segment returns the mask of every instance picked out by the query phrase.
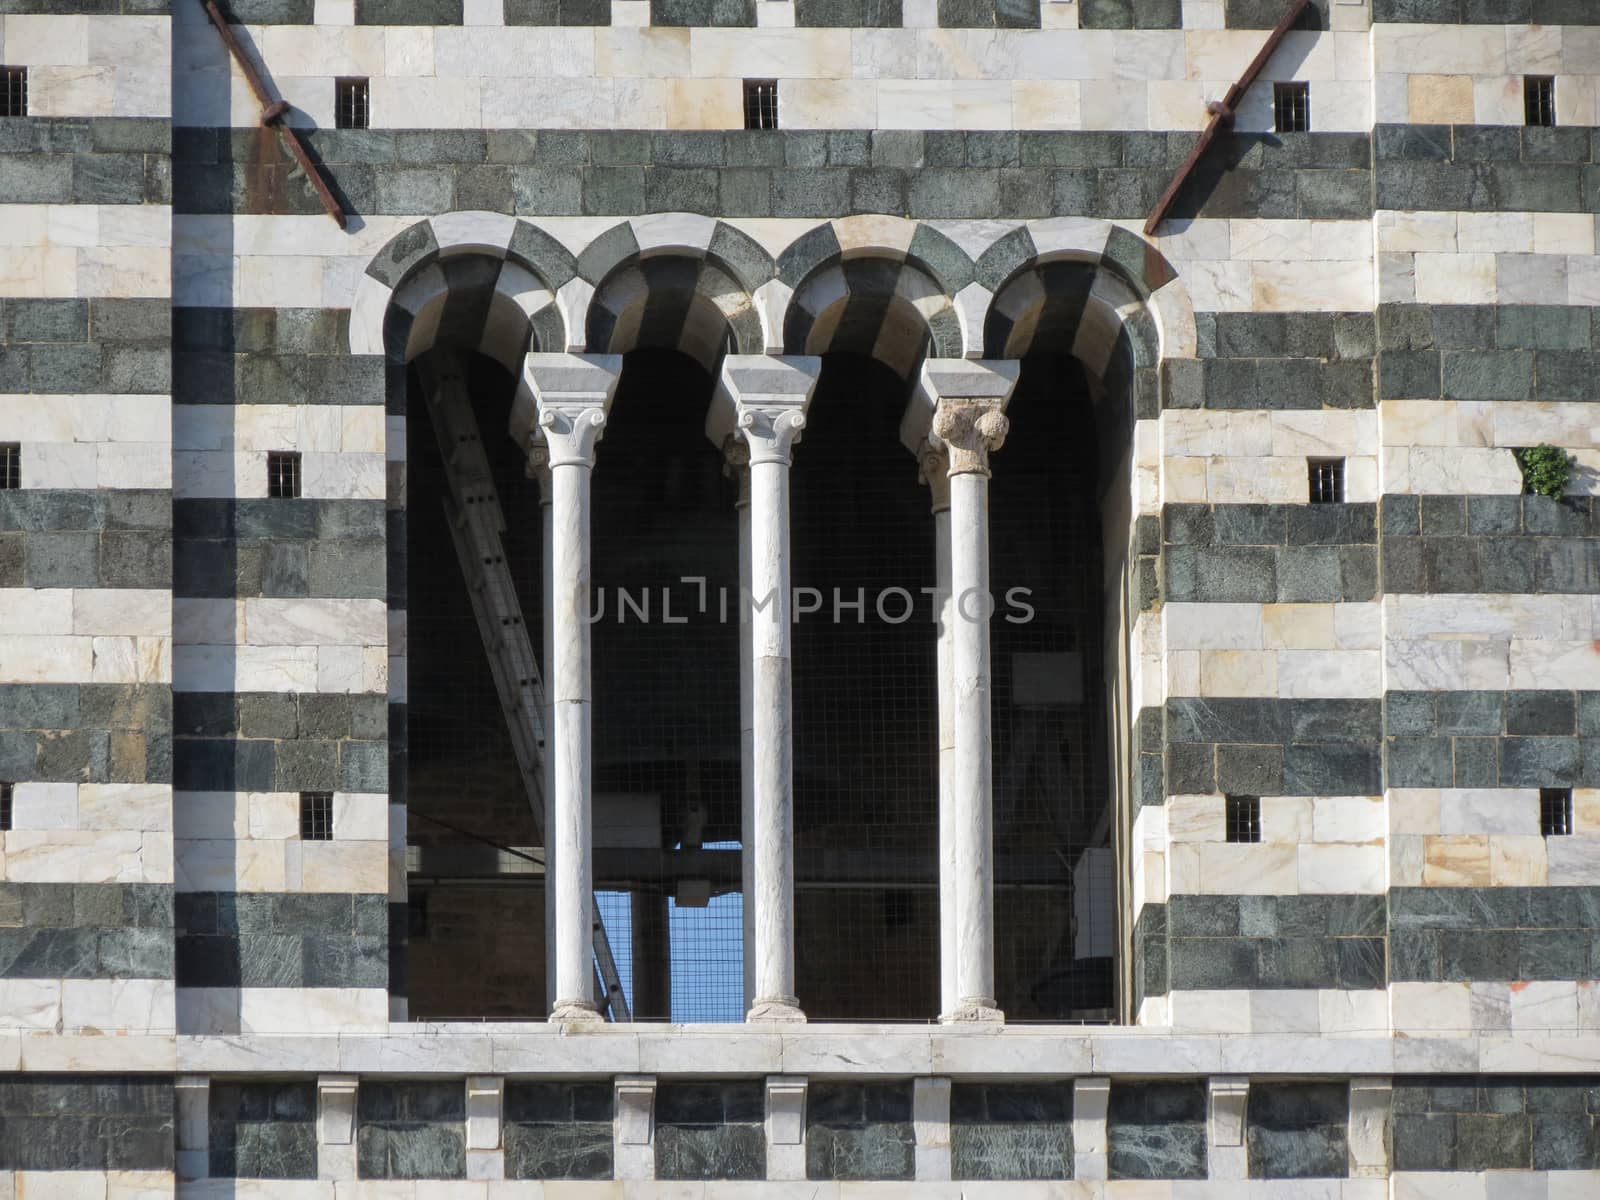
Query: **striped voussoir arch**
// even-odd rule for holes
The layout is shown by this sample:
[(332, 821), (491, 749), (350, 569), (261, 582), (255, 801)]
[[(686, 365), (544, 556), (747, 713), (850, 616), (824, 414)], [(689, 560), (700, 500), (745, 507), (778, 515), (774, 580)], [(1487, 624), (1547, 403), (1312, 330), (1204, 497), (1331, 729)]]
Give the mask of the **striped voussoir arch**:
[(724, 353), (756, 354), (767, 348), (753, 294), (775, 273), (771, 258), (752, 238), (729, 225), (710, 218), (678, 213), (641, 217), (620, 224), (595, 239), (578, 258), (578, 272), (596, 288), (586, 317), (585, 342), (592, 353), (622, 353), (645, 348), (679, 350), (713, 372)]
[(835, 352), (869, 355), (909, 379), (924, 357), (963, 357), (962, 327), (953, 297), (973, 279), (973, 261), (957, 244), (929, 226), (896, 218), (846, 218), (817, 227), (792, 244), (778, 259), (778, 279), (794, 290), (784, 318), (783, 337), (787, 353), (817, 355)]
[(474, 351), (494, 358), (515, 374), (528, 350), (565, 350), (567, 338), (554, 293), (576, 275), (576, 260), (554, 238), (527, 222), (493, 213), (452, 213), (422, 221), (393, 238), (369, 263), (352, 316), (352, 348), (376, 309), (381, 311), (382, 349), (392, 365), (402, 365), (438, 345)]
[(1161, 352), (1158, 325), (1150, 310), (1151, 295), (1176, 277), (1162, 256), (1135, 235), (1109, 224), (1077, 222), (1063, 228), (1021, 227), (996, 243), (978, 260), (978, 280), (995, 293), (984, 321), (983, 344), (984, 357), (1021, 359), (1034, 354), (1063, 354), (1078, 359), (1108, 395), (1120, 396), (1132, 389), (1153, 391)]

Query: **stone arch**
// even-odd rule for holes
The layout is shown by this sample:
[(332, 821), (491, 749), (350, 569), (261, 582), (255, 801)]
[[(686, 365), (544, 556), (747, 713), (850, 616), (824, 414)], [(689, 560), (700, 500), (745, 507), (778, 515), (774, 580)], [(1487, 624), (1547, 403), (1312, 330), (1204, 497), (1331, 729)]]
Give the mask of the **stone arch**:
[(350, 343), (353, 354), (385, 354), (392, 363), (402, 365), (448, 336), (454, 345), (489, 354), (515, 373), (526, 350), (566, 350), (568, 337), (555, 294), (577, 275), (576, 260), (554, 237), (528, 222), (493, 212), (446, 213), (418, 222), (394, 237), (374, 256), (358, 284), (351, 317)]
[(878, 360), (909, 380), (925, 357), (960, 358), (963, 353), (962, 325), (951, 295), (921, 266), (907, 258), (865, 257), (837, 258), (814, 269), (796, 286), (784, 316), (783, 341), (787, 353), (817, 355), (833, 352), (858, 353)]

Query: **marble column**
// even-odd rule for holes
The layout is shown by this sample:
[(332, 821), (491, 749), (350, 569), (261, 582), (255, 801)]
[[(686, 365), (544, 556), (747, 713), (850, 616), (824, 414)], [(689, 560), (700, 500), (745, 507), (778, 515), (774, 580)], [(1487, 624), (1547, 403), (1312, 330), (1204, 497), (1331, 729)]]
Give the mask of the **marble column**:
[(937, 634), (936, 658), (939, 772), (938, 846), (940, 937), (940, 1013), (954, 1013), (958, 1006), (957, 974), (958, 950), (956, 888), (956, 816), (954, 798), (955, 746), (955, 718), (952, 673), (952, 642), (953, 634), (951, 577), (949, 457), (942, 448), (924, 444), (921, 456), (920, 478), (929, 489), (935, 528), (936, 564), (935, 614)]
[(545, 864), (544, 930), (545, 950), (545, 1007), (548, 1012), (555, 1002), (555, 923), (552, 882), (554, 861), (551, 831), (554, 825), (552, 774), (550, 766), (553, 716), (552, 706), (553, 614), (553, 496), (548, 444), (534, 431), (527, 441), (527, 477), (537, 482), (540, 492), (541, 536), (541, 626), (542, 636), (540, 656), (544, 701), (539, 714), (544, 737), (543, 768), (540, 779), (543, 802), (543, 849)]
[(737, 432), (749, 449), (750, 587), (746, 607), (750, 629), (750, 653), (752, 825), (744, 831), (753, 851), (753, 890), (746, 903), (753, 903), (754, 994), (746, 1018), (753, 1021), (803, 1021), (795, 979), (793, 842), (792, 709), (790, 653), (792, 609), (789, 532), (789, 470), (792, 448), (800, 436), (820, 365), (818, 358), (730, 355), (725, 359), (707, 424), (707, 435), (720, 447), (729, 433)]
[(950, 584), (950, 695), (954, 721), (954, 747), (950, 767), (954, 866), (955, 1009), (943, 1012), (942, 1019), (953, 1022), (996, 1022), (1004, 1020), (996, 1001), (994, 960), (992, 767), (989, 626), (993, 606), (989, 591), (988, 499), (989, 455), (1003, 444), (1008, 427), (1003, 410), (1017, 377), (1017, 363), (932, 360), (924, 365), (918, 391), (934, 402), (929, 443), (943, 450), (948, 459)]
[[(748, 1012), (755, 998), (754, 892), (754, 852), (748, 832), (754, 828), (754, 765), (753, 688), (751, 625), (741, 607), (739, 614), (741, 810), (741, 869), (743, 1004)], [(738, 530), (738, 594), (741, 599), (751, 594), (749, 446), (736, 432), (726, 435), (722, 449), (726, 462), (725, 471), (737, 486), (736, 507)]]
[(592, 720), (590, 611), (590, 483), (595, 454), (621, 368), (621, 356), (529, 354), (523, 370), (536, 407), (537, 423), (548, 454), (551, 483), (551, 554), (550, 558), (552, 646), (547, 689), (552, 712), (547, 757), (552, 819), (545, 835), (553, 857), (547, 897), (554, 907), (554, 995), (551, 1022), (598, 1021), (592, 952)]

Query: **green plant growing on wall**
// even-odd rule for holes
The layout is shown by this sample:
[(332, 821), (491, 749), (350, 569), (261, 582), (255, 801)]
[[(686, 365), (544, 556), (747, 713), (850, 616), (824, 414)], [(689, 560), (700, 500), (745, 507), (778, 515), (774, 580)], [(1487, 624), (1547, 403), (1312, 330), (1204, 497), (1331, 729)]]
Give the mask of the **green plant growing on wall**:
[(1566, 450), (1546, 444), (1514, 451), (1522, 475), (1525, 493), (1542, 495), (1557, 500), (1564, 494), (1570, 480), (1575, 460)]

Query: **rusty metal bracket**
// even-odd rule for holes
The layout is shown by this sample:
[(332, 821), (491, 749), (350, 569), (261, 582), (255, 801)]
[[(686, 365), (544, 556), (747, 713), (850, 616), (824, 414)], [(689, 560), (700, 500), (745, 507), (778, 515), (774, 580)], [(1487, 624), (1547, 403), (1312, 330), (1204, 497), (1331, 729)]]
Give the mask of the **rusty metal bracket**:
[(232, 57), (238, 65), (261, 108), (260, 123), (276, 132), (280, 141), (300, 166), (325, 209), (343, 231), (347, 226), (347, 213), (331, 190), (321, 168), (313, 162), (297, 131), (284, 120), (291, 106), (283, 99), (273, 99), (265, 81), (254, 63), (245, 52), (234, 31), (213, 0), (199, 0)]
[(1154, 235), (1189, 177), (1219, 132), (1234, 123), (1236, 106), (1309, 4), (1311, 0), (1295, 0), (1237, 82), (1232, 86), (1221, 100), (1208, 103), (1207, 108), (1212, 118), (1187, 158), (1157, 202), (1144, 227), (1145, 235)]

